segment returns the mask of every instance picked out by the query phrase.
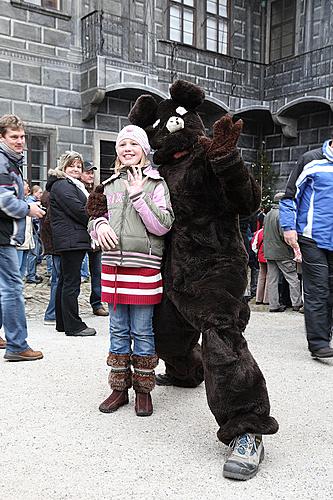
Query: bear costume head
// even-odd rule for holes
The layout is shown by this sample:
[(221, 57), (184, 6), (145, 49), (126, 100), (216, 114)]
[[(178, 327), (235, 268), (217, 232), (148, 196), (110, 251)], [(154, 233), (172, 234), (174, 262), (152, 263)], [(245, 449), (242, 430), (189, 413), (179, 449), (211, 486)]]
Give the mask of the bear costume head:
[(205, 135), (205, 129), (202, 121), (196, 110), (205, 99), (205, 93), (200, 87), (184, 80), (177, 80), (171, 85), (170, 90), (171, 99), (162, 100), (159, 104), (152, 95), (142, 95), (137, 100), (129, 115), (129, 120), (131, 123), (139, 126), (145, 130), (148, 136), (151, 146), (155, 151), (153, 159), (156, 164), (167, 163), (180, 159), (191, 151), (198, 141), (198, 137)]

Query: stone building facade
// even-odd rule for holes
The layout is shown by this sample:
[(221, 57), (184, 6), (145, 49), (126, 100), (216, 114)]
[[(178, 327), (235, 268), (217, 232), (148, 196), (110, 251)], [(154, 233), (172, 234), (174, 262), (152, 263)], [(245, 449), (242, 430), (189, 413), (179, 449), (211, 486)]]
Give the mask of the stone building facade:
[(206, 91), (206, 100), (200, 110), (208, 131), (217, 118), (227, 112), (244, 119), (245, 125), (240, 144), (244, 158), (249, 165), (256, 163), (262, 149), (278, 177), (277, 189), (284, 187), (288, 175), (300, 153), (317, 146), (333, 135), (333, 35), (330, 27), (333, 22), (333, 2), (325, 0), (28, 0), (0, 0), (0, 113), (14, 112), (27, 122), (26, 176), (34, 183), (44, 185), (48, 168), (54, 166), (60, 154), (67, 149), (76, 149), (98, 166), (101, 179), (109, 175), (114, 153), (114, 142), (117, 132), (127, 121), (127, 115), (133, 102), (141, 93), (150, 93), (158, 99), (167, 97), (169, 85), (178, 77), (200, 84)]

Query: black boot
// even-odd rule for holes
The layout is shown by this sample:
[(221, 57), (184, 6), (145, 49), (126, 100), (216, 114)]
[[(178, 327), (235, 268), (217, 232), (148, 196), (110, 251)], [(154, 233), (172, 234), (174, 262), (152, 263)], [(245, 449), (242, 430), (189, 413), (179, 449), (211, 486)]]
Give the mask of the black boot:
[(161, 386), (170, 386), (175, 385), (176, 379), (166, 373), (162, 374), (160, 374), (156, 375), (156, 385)]

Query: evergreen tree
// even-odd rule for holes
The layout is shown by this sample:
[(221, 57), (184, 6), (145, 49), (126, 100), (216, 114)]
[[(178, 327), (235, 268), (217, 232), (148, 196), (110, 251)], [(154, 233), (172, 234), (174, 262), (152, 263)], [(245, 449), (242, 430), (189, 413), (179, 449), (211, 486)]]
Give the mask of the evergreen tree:
[(273, 169), (267, 158), (267, 156), (264, 150), (260, 150), (257, 163), (252, 164), (252, 172), (254, 176), (261, 188), (261, 206), (267, 211), (272, 205), (275, 192), (275, 185), (278, 178), (277, 173)]

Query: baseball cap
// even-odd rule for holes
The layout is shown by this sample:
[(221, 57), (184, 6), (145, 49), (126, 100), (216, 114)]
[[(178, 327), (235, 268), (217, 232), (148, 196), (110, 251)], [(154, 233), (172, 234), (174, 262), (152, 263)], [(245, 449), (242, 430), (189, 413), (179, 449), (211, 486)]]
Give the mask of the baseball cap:
[(84, 161), (83, 164), (83, 171), (86, 171), (97, 170), (97, 169), (92, 163), (88, 161)]

